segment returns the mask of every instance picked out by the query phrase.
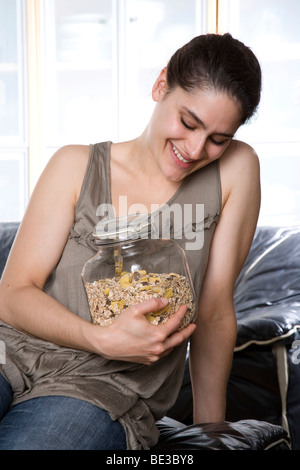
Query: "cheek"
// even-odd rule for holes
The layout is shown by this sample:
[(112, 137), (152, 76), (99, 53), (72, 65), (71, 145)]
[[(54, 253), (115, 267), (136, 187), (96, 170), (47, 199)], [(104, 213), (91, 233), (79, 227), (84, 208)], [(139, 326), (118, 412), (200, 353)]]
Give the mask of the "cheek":
[(177, 117), (176, 113), (169, 111), (167, 110), (169, 109), (164, 109), (160, 114), (156, 124), (157, 124), (157, 129), (160, 134), (165, 134), (163, 135), (167, 138), (176, 137), (182, 137), (182, 125)]
[(206, 146), (206, 150), (208, 158), (212, 161), (215, 160), (219, 159), (227, 149), (229, 147), (230, 143), (229, 141), (229, 143), (221, 147), (219, 147), (215, 145), (212, 143), (208, 143)]
[(160, 123), (160, 128), (162, 132), (164, 132), (166, 138), (182, 138), (182, 133), (177, 121), (175, 120), (169, 120), (171, 119), (163, 121)]
[(211, 161), (218, 159), (222, 154), (224, 152), (224, 148), (219, 148), (211, 144), (210, 144), (206, 146), (206, 150), (207, 156)]

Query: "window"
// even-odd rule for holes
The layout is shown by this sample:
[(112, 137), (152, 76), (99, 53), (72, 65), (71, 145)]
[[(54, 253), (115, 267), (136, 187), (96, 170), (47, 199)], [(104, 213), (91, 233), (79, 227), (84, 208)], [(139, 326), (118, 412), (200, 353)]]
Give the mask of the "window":
[(0, 128), (0, 221), (19, 220), (22, 216), (27, 202), (28, 194), (27, 187), (28, 177), (27, 166), (28, 150), (25, 113), (26, 113), (25, 78), (25, 64), (26, 52), (24, 46), (24, 9), (21, 0), (0, 0)]
[(62, 145), (72, 143), (90, 143), (103, 140), (118, 140), (134, 136), (145, 126), (152, 108), (151, 91), (153, 81), (168, 57), (179, 44), (197, 34), (205, 32), (206, 24), (206, 0), (78, 0), (0, 0), (0, 214), (0, 221), (21, 220), (30, 195), (46, 163), (55, 150)]
[(91, 143), (103, 140), (125, 140), (141, 134), (152, 111), (151, 89), (155, 78), (177, 47), (198, 34), (206, 32), (230, 32), (252, 48), (261, 62), (263, 71), (263, 95), (258, 115), (251, 124), (242, 127), (237, 135), (255, 148), (260, 158), (262, 181), (262, 205), (259, 223), (282, 225), (300, 224), (300, 191), (298, 180), (300, 165), (300, 119), (298, 111), (300, 102), (300, 34), (298, 26), (300, 2), (293, 0), (186, 0), (0, 0), (0, 221), (21, 219), (31, 192), (44, 166), (57, 148), (68, 143)]
[(288, 0), (284, 2), (277, 0), (219, 0), (219, 19), (218, 24), (221, 32), (230, 32), (251, 47), (257, 56), (261, 63), (263, 74), (263, 86), (262, 99), (258, 114), (250, 125), (242, 127), (237, 136), (254, 147), (259, 155), (261, 166), (262, 192), (262, 204), (259, 224), (266, 225), (294, 225), (300, 223), (300, 187), (299, 183), (300, 165), (300, 117), (299, 113), (300, 99), (300, 32), (298, 22), (300, 14), (300, 2), (293, 0)]

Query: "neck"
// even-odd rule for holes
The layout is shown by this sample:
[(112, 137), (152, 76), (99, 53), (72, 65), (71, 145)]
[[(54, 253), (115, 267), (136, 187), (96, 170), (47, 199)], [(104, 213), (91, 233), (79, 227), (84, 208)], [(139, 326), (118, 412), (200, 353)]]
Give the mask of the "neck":
[(160, 206), (166, 203), (171, 198), (178, 188), (180, 184), (168, 181), (161, 172), (147, 144), (147, 140), (143, 134), (138, 138), (131, 141), (121, 143), (113, 144), (111, 151), (111, 188), (113, 204), (118, 204), (119, 198), (125, 196), (129, 206), (136, 204), (141, 204), (147, 207), (149, 213), (152, 205)]

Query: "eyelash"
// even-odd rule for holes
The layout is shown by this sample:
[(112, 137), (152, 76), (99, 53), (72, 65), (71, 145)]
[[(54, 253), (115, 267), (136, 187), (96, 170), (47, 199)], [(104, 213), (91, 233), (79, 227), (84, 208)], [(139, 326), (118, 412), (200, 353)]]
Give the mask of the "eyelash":
[[(182, 117), (181, 116), (181, 120), (180, 118), (182, 125), (183, 123), (183, 126), (189, 130), (194, 131), (195, 129), (195, 128), (190, 126), (186, 123)], [(227, 141), (218, 142), (216, 141), (211, 137), (210, 136), (210, 141), (215, 145), (220, 146), (224, 145)]]
[(211, 142), (215, 145), (220, 146), (224, 145), (227, 141), (218, 142), (216, 141), (211, 137), (210, 138)]
[(191, 131), (195, 130), (195, 128), (190, 126), (186, 123), (182, 117), (181, 116), (181, 120), (180, 118), (182, 125), (183, 123), (183, 126), (190, 130), (193, 130)]

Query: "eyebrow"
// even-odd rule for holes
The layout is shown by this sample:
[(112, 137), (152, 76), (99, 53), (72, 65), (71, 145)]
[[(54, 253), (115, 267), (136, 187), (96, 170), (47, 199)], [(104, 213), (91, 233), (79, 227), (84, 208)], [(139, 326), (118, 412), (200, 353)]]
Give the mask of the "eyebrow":
[[(188, 108), (184, 106), (183, 108), (198, 124), (205, 130), (207, 130), (207, 126), (205, 124), (193, 111)], [(234, 135), (232, 134), (223, 133), (217, 132), (212, 133), (215, 135), (218, 135), (230, 138), (234, 137)]]

